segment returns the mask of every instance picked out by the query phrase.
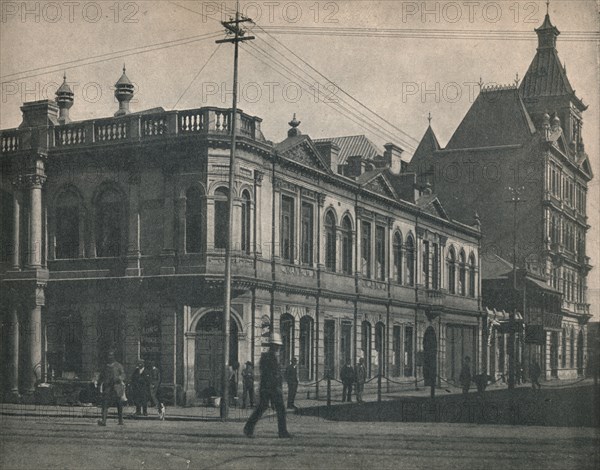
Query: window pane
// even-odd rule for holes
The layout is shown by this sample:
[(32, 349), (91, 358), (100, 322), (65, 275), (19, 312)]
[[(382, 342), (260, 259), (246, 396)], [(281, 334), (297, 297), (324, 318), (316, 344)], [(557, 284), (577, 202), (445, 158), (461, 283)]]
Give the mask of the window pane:
[(313, 205), (306, 203), (302, 203), (302, 224), (301, 228), (302, 242), (302, 263), (311, 265), (313, 260)]
[(291, 262), (294, 260), (294, 201), (292, 197), (282, 196), (282, 209), (281, 232), (281, 255), (284, 260)]

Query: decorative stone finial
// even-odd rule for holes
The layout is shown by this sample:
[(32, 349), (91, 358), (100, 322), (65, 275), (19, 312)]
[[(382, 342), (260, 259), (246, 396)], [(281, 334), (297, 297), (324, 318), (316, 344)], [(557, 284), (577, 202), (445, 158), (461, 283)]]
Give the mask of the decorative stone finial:
[(520, 82), (520, 78), (518, 72), (516, 73), (515, 82), (514, 82), (517, 87), (518, 87)]
[(474, 221), (473, 226), (477, 228), (479, 231), (481, 228), (481, 224), (480, 217), (477, 211), (475, 211), (474, 216)]
[(64, 72), (63, 77), (63, 82), (56, 92), (56, 101), (59, 108), (59, 116), (58, 120), (60, 124), (65, 124), (71, 122), (69, 115), (69, 109), (73, 106), (74, 100), (74, 94), (71, 89), (66, 80), (66, 72)]
[(298, 127), (301, 123), (301, 121), (297, 120), (296, 115), (296, 113), (293, 114), (293, 119), (288, 123), (291, 127), (292, 128), (288, 130), (288, 137), (291, 137), (301, 135), (301, 133), (299, 129), (297, 129)]
[(428, 114), (428, 120), (429, 126), (431, 126), (432, 116), (430, 111)]
[(123, 68), (123, 73), (115, 85), (115, 91), (114, 93), (116, 98), (119, 102), (119, 110), (115, 113), (115, 117), (124, 115), (129, 114), (129, 102), (133, 98), (134, 92), (134, 86), (127, 76), (126, 73), (126, 68), (124, 63)]

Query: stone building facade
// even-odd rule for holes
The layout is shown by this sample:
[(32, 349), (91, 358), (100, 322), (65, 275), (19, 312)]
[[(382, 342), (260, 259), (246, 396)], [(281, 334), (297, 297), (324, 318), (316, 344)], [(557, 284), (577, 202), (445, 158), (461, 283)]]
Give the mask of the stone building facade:
[(8, 397), (32, 393), (40, 381), (93, 380), (111, 348), (130, 374), (140, 356), (159, 365), (170, 401), (192, 404), (210, 389), (220, 389), (224, 255), (229, 190), (234, 198), (230, 363), (257, 362), (271, 329), (278, 329), (283, 336), (282, 366), (294, 356), (299, 360), (300, 381), (313, 384), (329, 372), (337, 378), (342, 364), (364, 356), (370, 377), (378, 373), (413, 383), (429, 373), (448, 380), (456, 379), (464, 356), (469, 355), (478, 369), (481, 364), (480, 226), (453, 221), (432, 192), (415, 190), (415, 175), (407, 173), (401, 149), (389, 143), (382, 152), (363, 136), (314, 140), (302, 134), (294, 116), (286, 140), (275, 144), (265, 139), (260, 128), (262, 119), (239, 112), (235, 187), (227, 188), (232, 110), (208, 107), (182, 111), (151, 110), (132, 114), (127, 106), (134, 90), (124, 71), (115, 88), (120, 105), (115, 117), (73, 122), (68, 117), (74, 98), (66, 82), (57, 93), (57, 101), (25, 102), (21, 127), (1, 131), (2, 199), (2, 280), (2, 316), (3, 390)]
[[(446, 208), (460, 220), (465, 208), (480, 214), (483, 239), (482, 254), (487, 263), (498, 265), (491, 271), (502, 276), (491, 277), (487, 283), (493, 296), (484, 300), (484, 307), (522, 311), (529, 334), (525, 334), (524, 362), (539, 361), (546, 378), (572, 378), (582, 374), (587, 360), (586, 325), (591, 316), (587, 299), (587, 277), (592, 267), (586, 252), (586, 235), (589, 229), (587, 213), (587, 189), (593, 175), (582, 137), (583, 113), (587, 108), (572, 88), (556, 48), (559, 32), (546, 14), (544, 22), (536, 31), (538, 38), (537, 52), (524, 78), (513, 85), (484, 87), (445, 147), (441, 148), (430, 125), (409, 165), (409, 171), (417, 172), (420, 185), (430, 184)], [(516, 266), (522, 281), (513, 288), (511, 271), (515, 249)], [(505, 269), (500, 260), (510, 260), (510, 266)]]

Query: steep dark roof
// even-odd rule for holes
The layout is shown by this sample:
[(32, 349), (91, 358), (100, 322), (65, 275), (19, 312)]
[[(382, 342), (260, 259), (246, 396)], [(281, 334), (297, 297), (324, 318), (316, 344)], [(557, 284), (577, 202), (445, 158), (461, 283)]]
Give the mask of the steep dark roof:
[(497, 87), (482, 90), (447, 145), (446, 149), (458, 149), (500, 146), (522, 144), (535, 132), (535, 128), (519, 94), (516, 87)]
[(325, 142), (333, 142), (340, 148), (338, 156), (338, 164), (342, 165), (346, 163), (347, 156), (361, 156), (367, 159), (373, 159), (380, 154), (379, 148), (364, 135), (356, 135), (354, 136), (346, 136), (330, 138), (315, 139), (314, 143)]
[(587, 107), (576, 95), (568, 79), (565, 68), (561, 63), (556, 48), (556, 38), (560, 33), (556, 27), (551, 23), (549, 15), (547, 14), (542, 25), (535, 30), (538, 35), (538, 47), (537, 52), (519, 88), (523, 99), (542, 97), (559, 96), (569, 96), (581, 110), (585, 110)]
[(409, 164), (417, 164), (424, 160), (435, 152), (441, 148), (438, 140), (430, 124), (429, 125), (418, 146)]

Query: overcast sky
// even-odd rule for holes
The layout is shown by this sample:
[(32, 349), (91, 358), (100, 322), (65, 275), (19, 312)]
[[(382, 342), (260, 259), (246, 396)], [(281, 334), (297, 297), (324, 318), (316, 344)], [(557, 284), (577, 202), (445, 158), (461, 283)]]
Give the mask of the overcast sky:
[[(392, 140), (410, 153), (426, 129), (428, 112), (443, 147), (478, 93), (477, 82), (507, 84), (524, 75), (535, 54), (537, 38), (533, 30), (542, 23), (547, 4), (539, 1), (427, 1), (305, 1), (241, 2), (243, 11), (268, 33), (247, 22), (257, 39), (242, 48), (240, 55), (240, 107), (246, 112), (263, 118), (263, 131), (268, 140), (279, 141), (285, 138), (291, 116), (296, 112), (302, 131), (314, 138), (364, 133), (379, 145)], [(111, 116), (117, 109), (112, 88), (126, 62), (127, 74), (138, 88), (132, 111), (156, 107), (184, 109), (209, 105), (230, 107), (233, 47), (227, 43), (218, 48), (213, 37), (191, 42), (196, 36), (222, 32), (220, 10), (234, 10), (235, 2), (161, 1), (1, 2), (0, 43), (2, 87), (0, 127), (4, 129), (19, 126), (21, 102), (53, 97), (64, 69), (76, 95), (71, 117), (77, 120)], [(597, 266), (599, 258), (600, 200), (598, 38), (598, 3), (593, 0), (551, 0), (550, 17), (559, 30), (558, 51), (577, 94), (590, 107), (584, 114), (584, 138), (596, 178), (591, 184), (587, 207), (592, 228), (588, 238), (588, 252)], [(596, 268), (589, 276), (590, 297), (598, 313), (600, 277)], [(340, 88), (388, 121), (390, 126), (342, 93)], [(295, 53), (316, 70), (300, 62)]]

